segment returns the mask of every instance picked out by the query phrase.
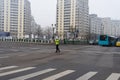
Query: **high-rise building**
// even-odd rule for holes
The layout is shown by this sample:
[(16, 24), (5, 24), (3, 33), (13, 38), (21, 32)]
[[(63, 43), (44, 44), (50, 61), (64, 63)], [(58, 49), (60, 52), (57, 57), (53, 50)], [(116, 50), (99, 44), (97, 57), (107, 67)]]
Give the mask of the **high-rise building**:
[(91, 14), (90, 13), (89, 18), (90, 32), (90, 39), (95, 40), (97, 40), (98, 36), (98, 35), (103, 34), (103, 29), (102, 22), (102, 18), (98, 17), (96, 14)]
[(120, 35), (120, 31), (119, 33), (120, 27), (120, 20), (111, 20), (111, 18), (107, 17), (109, 18), (102, 18), (102, 23), (104, 31), (104, 34), (111, 36), (114, 36), (119, 37)]
[(120, 37), (120, 20), (112, 20), (112, 27), (111, 31), (112, 29), (112, 34), (111, 35), (113, 36)]
[(112, 32), (112, 23), (111, 18), (107, 17), (106, 18), (102, 18), (102, 23), (104, 31), (104, 34), (111, 36)]
[(31, 33), (34, 34), (36, 33), (37, 26), (38, 26), (36, 22), (35, 21), (34, 17), (32, 15), (31, 17)]
[(29, 35), (31, 27), (31, 13), (30, 2), (27, 0), (0, 0), (0, 31), (6, 32), (10, 32), (11, 36), (15, 38), (23, 38), (26, 36), (24, 35)]
[(74, 39), (76, 37), (80, 39), (86, 39), (88, 38), (89, 28), (89, 13), (88, 0), (57, 0), (57, 20), (56, 18), (57, 22), (56, 20), (57, 33), (60, 38), (61, 39), (68, 38), (68, 34), (67, 36), (68, 33), (73, 34), (70, 37), (73, 35)]

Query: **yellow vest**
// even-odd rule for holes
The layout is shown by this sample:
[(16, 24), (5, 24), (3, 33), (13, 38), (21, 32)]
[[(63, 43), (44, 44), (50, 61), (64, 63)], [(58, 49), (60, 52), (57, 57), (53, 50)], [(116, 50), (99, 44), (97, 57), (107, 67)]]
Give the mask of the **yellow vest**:
[(56, 46), (57, 44), (58, 46), (60, 42), (57, 38), (55, 41)]

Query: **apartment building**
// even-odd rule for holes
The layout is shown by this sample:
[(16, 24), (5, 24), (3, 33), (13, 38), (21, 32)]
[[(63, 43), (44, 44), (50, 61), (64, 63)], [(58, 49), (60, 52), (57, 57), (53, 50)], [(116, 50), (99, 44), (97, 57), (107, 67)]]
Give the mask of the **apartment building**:
[(112, 20), (112, 30), (111, 28), (112, 32), (111, 31), (112, 35), (111, 33), (112, 36), (120, 37), (120, 20)]
[(103, 29), (102, 22), (102, 18), (98, 17), (96, 14), (91, 14), (89, 15), (89, 19), (90, 33), (90, 39), (94, 40), (92, 39), (96, 40), (98, 37), (98, 35), (103, 34)]
[(27, 0), (0, 0), (0, 31), (3, 32), (10, 32), (11, 36), (14, 38), (23, 38), (26, 36), (24, 35), (29, 35), (29, 34), (31, 30), (31, 13), (30, 2)]
[(102, 18), (102, 22), (104, 34), (111, 36), (114, 36), (119, 37), (120, 35), (120, 31), (119, 33), (120, 27), (120, 20), (113, 20), (110, 18)]
[(75, 34), (76, 36), (77, 34), (77, 38), (82, 39), (86, 39), (88, 38), (89, 28), (89, 15), (88, 0), (57, 0), (57, 18), (56, 20), (57, 34), (60, 38), (61, 39), (68, 38), (67, 33), (68, 35), (68, 33), (72, 35), (68, 37), (70, 38), (71, 36), (71, 38), (75, 37), (74, 38), (76, 37)]
[(107, 17), (106, 18), (102, 18), (102, 22), (104, 33), (104, 34), (109, 35), (113, 34), (112, 33), (112, 23), (111, 18)]

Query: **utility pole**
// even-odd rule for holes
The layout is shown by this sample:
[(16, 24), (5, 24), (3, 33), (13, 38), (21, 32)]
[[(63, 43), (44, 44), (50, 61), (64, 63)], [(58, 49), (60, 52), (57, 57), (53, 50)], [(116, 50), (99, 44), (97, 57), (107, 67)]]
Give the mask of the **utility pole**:
[(56, 25), (52, 24), (53, 32), (53, 37), (52, 38), (54, 41), (55, 37), (54, 33), (55, 31), (55, 27), (53, 27), (57, 25), (55, 24)]

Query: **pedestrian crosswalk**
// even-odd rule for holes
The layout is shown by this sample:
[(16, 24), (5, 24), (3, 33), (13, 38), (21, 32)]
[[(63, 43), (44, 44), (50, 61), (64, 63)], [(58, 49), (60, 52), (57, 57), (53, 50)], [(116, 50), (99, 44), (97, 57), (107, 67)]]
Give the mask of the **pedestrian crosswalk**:
[(74, 70), (67, 70), (63, 72), (57, 74), (44, 79), (42, 80), (55, 80), (59, 78), (69, 74), (74, 72)]
[[(3, 67), (0, 67), (0, 80), (26, 80), (28, 79), (33, 80), (31, 79), (37, 77), (41, 77), (43, 78), (38, 79), (41, 80), (55, 80), (59, 79), (63, 80), (64, 79), (60, 79), (63, 78), (68, 77), (68, 75), (71, 75), (77, 72), (77, 70), (67, 69), (66, 70), (60, 69), (62, 70), (55, 68), (45, 68), (41, 70), (37, 69), (40, 67), (28, 67), (12, 66), (7, 66)], [(88, 80), (94, 77), (96, 77), (96, 75), (100, 72), (94, 71), (89, 71), (83, 74), (78, 74), (81, 76), (77, 77), (79, 76), (75, 77), (75, 79), (73, 80)], [(119, 80), (120, 78), (120, 73), (112, 73), (105, 79), (103, 80)], [(42, 76), (46, 74), (48, 74), (49, 72), (49, 75), (43, 77), (42, 77)], [(27, 72), (29, 73), (24, 73), (20, 74), (22, 72)], [(8, 77), (7, 79), (7, 76), (11, 76), (13, 77)], [(30, 71), (30, 70), (35, 70), (31, 72)], [(14, 75), (17, 74), (17, 76)], [(15, 76), (12, 76), (13, 75)], [(6, 79), (3, 79), (4, 78)]]
[(56, 69), (46, 69), (41, 71), (40, 71), (26, 75), (18, 77), (11, 79), (9, 80), (23, 80), (31, 78), (45, 73), (55, 70)]
[(27, 67), (29, 68), (25, 68), (12, 71), (3, 73), (0, 73), (0, 77), (3, 76), (10, 75), (8, 74), (13, 74), (19, 72), (25, 71), (28, 70), (35, 68), (33, 67)]
[(98, 73), (96, 72), (89, 72), (84, 75), (76, 79), (77, 80), (87, 80), (94, 76), (94, 75)]
[(19, 66), (6, 66), (8, 67), (4, 67), (0, 68), (0, 70), (10, 69), (18, 67)]
[(118, 80), (120, 77), (120, 73), (113, 73), (105, 80)]

